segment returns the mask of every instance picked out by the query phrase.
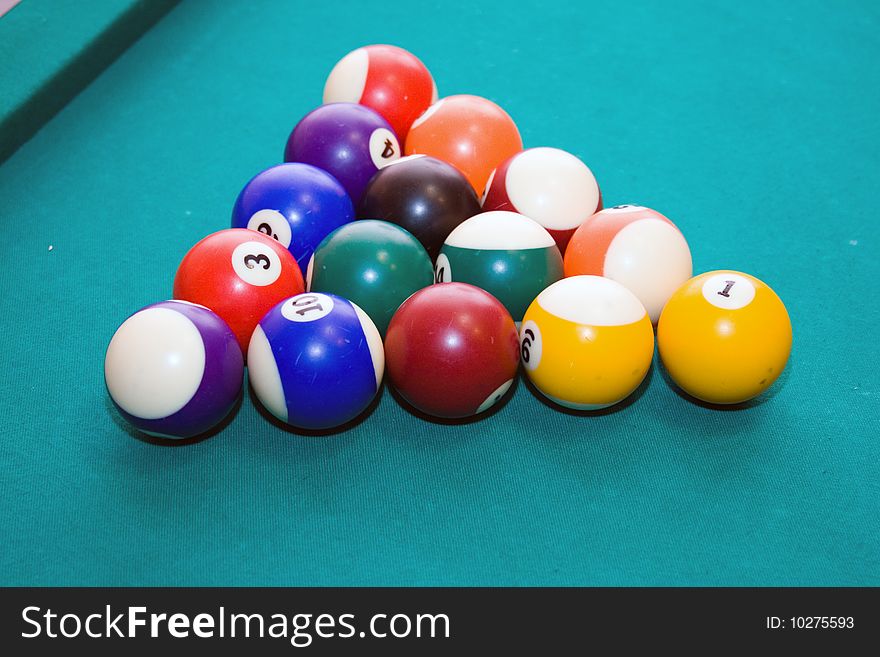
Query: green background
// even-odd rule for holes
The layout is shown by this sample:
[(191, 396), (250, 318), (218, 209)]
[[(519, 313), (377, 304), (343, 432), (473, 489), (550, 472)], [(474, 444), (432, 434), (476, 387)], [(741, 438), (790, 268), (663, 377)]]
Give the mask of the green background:
[[(662, 2), (517, 3), (187, 2), (173, 9), (0, 167), (2, 330), (0, 334), (0, 585), (58, 585), (433, 585), (835, 585), (880, 584), (880, 475), (877, 324), (880, 73), (880, 5), (872, 2)], [(658, 364), (631, 404), (597, 416), (572, 415), (547, 407), (521, 382), (506, 405), (487, 418), (465, 425), (434, 424), (408, 414), (386, 389), (373, 413), (358, 426), (330, 438), (301, 437), (266, 422), (247, 395), (235, 419), (216, 436), (193, 445), (159, 446), (133, 438), (113, 412), (103, 385), (102, 356), (116, 325), (139, 307), (169, 297), (175, 267), (189, 246), (207, 233), (227, 226), (236, 193), (255, 172), (280, 161), (286, 136), (299, 117), (320, 102), (324, 78), (337, 59), (356, 46), (374, 42), (394, 42), (417, 53), (434, 73), (442, 94), (477, 93), (499, 102), (517, 121), (527, 146), (560, 146), (582, 157), (596, 172), (607, 205), (636, 202), (659, 209), (679, 225), (691, 244), (696, 272), (719, 268), (741, 269), (767, 281), (788, 305), (794, 327), (794, 351), (786, 373), (764, 398), (743, 408), (721, 411), (694, 404), (672, 390)]]
[(152, 26), (178, 0), (30, 0), (26, 0), (0, 18), (0, 146), (0, 161), (5, 159), (32, 135), (79, 91), (90, 82), (134, 40)]

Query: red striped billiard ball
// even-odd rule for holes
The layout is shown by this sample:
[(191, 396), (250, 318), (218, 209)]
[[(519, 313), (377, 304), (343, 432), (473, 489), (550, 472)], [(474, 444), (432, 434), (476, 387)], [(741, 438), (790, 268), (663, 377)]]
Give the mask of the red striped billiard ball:
[(541, 224), (554, 238), (563, 256), (569, 240), (579, 225), (602, 207), (602, 199), (599, 187), (591, 170), (577, 157), (560, 149), (545, 147), (527, 149), (514, 155), (501, 164), (490, 176), (482, 203), (483, 211), (502, 210), (520, 213)]
[(437, 100), (437, 88), (429, 71), (415, 55), (401, 48), (390, 45), (369, 45), (350, 52), (335, 65), (324, 84), (323, 103), (344, 102), (359, 103), (376, 111), (388, 121), (396, 135), (403, 141), (415, 119)]

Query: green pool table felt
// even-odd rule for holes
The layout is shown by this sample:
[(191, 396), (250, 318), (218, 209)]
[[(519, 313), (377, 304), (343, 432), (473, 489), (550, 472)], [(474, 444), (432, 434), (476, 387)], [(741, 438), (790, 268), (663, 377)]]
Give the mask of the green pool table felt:
[[(864, 2), (644, 2), (621, 3), (191, 2), (174, 8), (0, 166), (3, 391), (0, 404), (0, 585), (880, 585), (880, 390), (878, 386), (878, 190), (880, 186), (880, 5)], [(113, 409), (103, 384), (103, 353), (117, 324), (144, 305), (170, 297), (174, 270), (189, 246), (208, 233), (227, 227), (236, 193), (253, 174), (280, 161), (286, 136), (297, 120), (320, 102), (324, 78), (341, 55), (366, 43), (395, 43), (419, 55), (435, 75), (441, 94), (476, 93), (500, 103), (517, 121), (526, 145), (563, 147), (585, 160), (597, 175), (607, 205), (635, 202), (658, 209), (676, 222), (691, 243), (695, 273), (723, 267), (747, 271), (769, 283), (787, 304), (795, 332), (789, 367), (769, 393), (745, 407), (718, 411), (683, 398), (666, 380), (658, 360), (632, 401), (610, 412), (587, 416), (561, 412), (540, 401), (521, 380), (507, 403), (490, 417), (460, 425), (428, 422), (405, 411), (386, 388), (370, 416), (341, 434), (317, 438), (285, 432), (256, 412), (248, 391), (234, 419), (217, 435), (192, 445), (162, 446), (134, 438)]]
[(91, 81), (128, 46), (164, 15), (176, 0), (91, 0), (87, 3), (77, 0), (27, 0), (10, 8), (7, 14), (0, 16), (0, 150), (0, 163), (5, 159)]

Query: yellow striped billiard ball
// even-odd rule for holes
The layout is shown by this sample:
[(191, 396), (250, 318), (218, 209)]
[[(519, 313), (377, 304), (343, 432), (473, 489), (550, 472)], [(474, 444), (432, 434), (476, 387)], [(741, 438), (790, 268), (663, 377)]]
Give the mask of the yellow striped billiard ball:
[(636, 389), (647, 373), (653, 356), (654, 338), (652, 324), (644, 307), (635, 295), (618, 282), (602, 277), (583, 275), (565, 278), (551, 285), (538, 295), (526, 311), (520, 331), (521, 358), (527, 375), (536, 388), (549, 399), (565, 407), (580, 410), (596, 410), (619, 403)]
[(661, 314), (657, 330), (659, 352), (664, 366), (675, 383), (691, 396), (710, 403), (721, 404), (739, 403), (755, 397), (771, 386), (784, 369), (791, 350), (792, 330), (788, 314), (782, 301), (770, 287), (755, 277), (737, 271), (712, 271), (692, 278), (672, 295)]

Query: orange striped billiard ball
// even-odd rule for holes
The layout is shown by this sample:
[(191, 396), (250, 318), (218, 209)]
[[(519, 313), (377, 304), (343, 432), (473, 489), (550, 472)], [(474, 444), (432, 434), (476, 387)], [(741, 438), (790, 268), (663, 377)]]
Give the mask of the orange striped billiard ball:
[(608, 277), (622, 284), (634, 293), (645, 307), (653, 323), (657, 322), (664, 305), (672, 294), (692, 276), (692, 258), (687, 242), (678, 228), (662, 214), (649, 208), (635, 205), (620, 205), (597, 212), (581, 224), (570, 240), (564, 259), (565, 276), (594, 275)]

